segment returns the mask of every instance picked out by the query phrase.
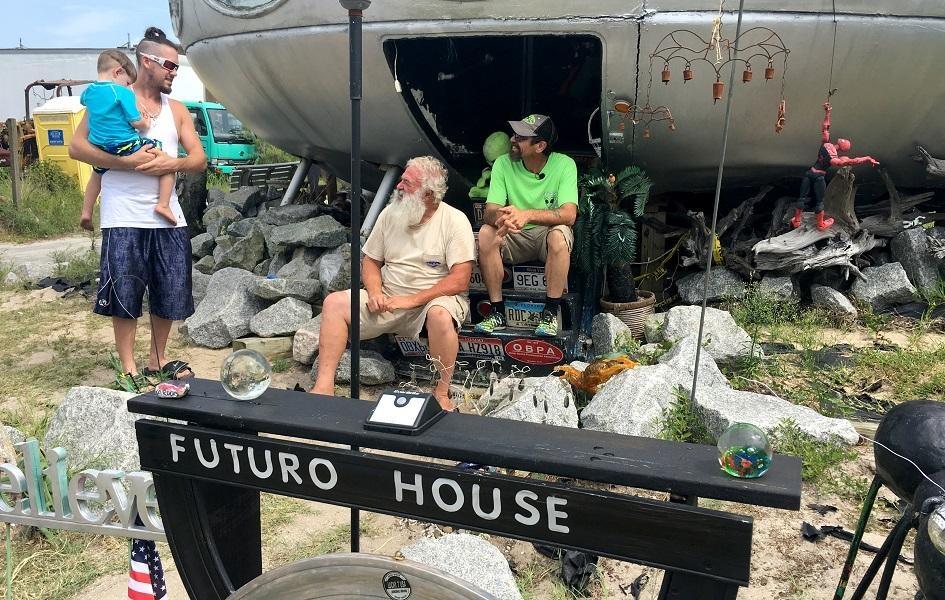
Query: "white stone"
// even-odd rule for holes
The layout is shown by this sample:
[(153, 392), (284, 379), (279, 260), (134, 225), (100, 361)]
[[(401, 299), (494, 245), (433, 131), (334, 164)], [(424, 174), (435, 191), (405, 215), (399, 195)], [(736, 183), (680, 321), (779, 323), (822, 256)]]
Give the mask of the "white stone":
[(499, 550), (489, 542), (480, 537), (465, 533), (451, 533), (436, 539), (424, 537), (400, 550), (406, 559), (424, 564), (454, 576), (482, 589), (500, 600), (523, 600), (508, 563)]
[(130, 413), (127, 409), (127, 401), (137, 394), (101, 388), (80, 386), (71, 388), (52, 416), (44, 440), (45, 449), (60, 446), (66, 449), (71, 457), (69, 463), (74, 469), (97, 468), (115, 468), (128, 472), (140, 469), (137, 441), (133, 423), (141, 416)]
[(300, 327), (296, 332), (293, 339), (293, 359), (302, 364), (308, 365), (313, 363), (318, 352), (320, 333), (320, 328), (322, 315), (320, 314), (315, 317)]
[[(738, 325), (727, 311), (707, 307), (705, 318), (703, 336), (703, 347), (717, 361), (730, 360), (751, 354), (761, 355), (760, 346), (753, 345), (751, 337)], [(701, 306), (677, 306), (668, 310), (663, 330), (664, 339), (675, 342), (689, 335), (698, 334)]]
[(528, 422), (577, 428), (579, 420), (571, 386), (566, 381), (554, 376), (532, 377), (522, 379), (510, 377), (506, 377), (493, 385), (491, 395), (488, 390), (480, 400), (479, 406), (495, 406), (488, 416)]

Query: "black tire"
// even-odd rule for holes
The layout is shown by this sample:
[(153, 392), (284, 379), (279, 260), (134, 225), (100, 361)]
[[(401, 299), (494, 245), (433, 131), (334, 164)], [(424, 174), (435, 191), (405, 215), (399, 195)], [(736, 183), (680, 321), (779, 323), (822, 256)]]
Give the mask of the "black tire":
[(207, 180), (205, 171), (197, 173), (183, 173), (178, 177), (177, 188), (178, 197), (181, 208), (188, 225), (188, 232), (191, 238), (205, 231), (202, 221), (207, 202)]

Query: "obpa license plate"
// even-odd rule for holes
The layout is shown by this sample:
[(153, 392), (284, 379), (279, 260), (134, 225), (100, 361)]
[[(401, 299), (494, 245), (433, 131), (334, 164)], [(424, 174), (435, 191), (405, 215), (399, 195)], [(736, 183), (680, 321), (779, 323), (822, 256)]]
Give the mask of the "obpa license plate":
[[(514, 301), (505, 301), (506, 317), (509, 326), (523, 328), (533, 328), (537, 325), (542, 312), (544, 308), (544, 303), (540, 302)], [(558, 317), (559, 329), (561, 325), (561, 312), (559, 307)]]

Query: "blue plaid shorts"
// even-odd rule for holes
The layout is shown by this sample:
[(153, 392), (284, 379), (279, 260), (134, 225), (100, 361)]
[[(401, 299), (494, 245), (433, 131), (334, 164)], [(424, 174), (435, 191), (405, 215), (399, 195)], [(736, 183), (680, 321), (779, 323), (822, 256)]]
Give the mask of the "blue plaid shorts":
[[(96, 147), (110, 154), (118, 156), (127, 156), (133, 154), (139, 150), (145, 145), (151, 145), (158, 149), (162, 149), (162, 145), (160, 141), (149, 138), (140, 137), (134, 140), (113, 144), (108, 144)], [(100, 175), (105, 173), (110, 169), (101, 167), (93, 167), (93, 171)]]
[(142, 315), (143, 295), (148, 292), (150, 314), (169, 320), (182, 320), (194, 313), (192, 289), (192, 265), (191, 246), (187, 227), (146, 229), (142, 228), (116, 227), (102, 229), (101, 258), (100, 266), (101, 278), (93, 312), (100, 315), (136, 319)]

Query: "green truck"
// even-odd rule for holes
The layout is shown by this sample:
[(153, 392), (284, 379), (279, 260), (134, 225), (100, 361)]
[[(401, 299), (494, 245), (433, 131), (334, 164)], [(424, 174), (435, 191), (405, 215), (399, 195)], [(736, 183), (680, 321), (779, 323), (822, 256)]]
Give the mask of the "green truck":
[(209, 168), (229, 175), (235, 166), (255, 163), (257, 156), (253, 134), (245, 128), (239, 119), (219, 103), (203, 101), (183, 101), (189, 111), (207, 157)]

